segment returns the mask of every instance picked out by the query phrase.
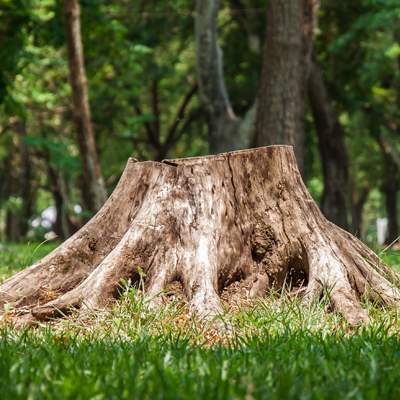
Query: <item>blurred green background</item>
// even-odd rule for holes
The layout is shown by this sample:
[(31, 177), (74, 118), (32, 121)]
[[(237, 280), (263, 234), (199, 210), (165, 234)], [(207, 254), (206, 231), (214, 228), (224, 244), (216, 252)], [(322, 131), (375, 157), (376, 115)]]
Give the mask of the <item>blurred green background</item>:
[[(80, 228), (93, 214), (86, 203), (80, 154), (72, 115), (67, 52), (61, 2), (53, 0), (0, 0), (0, 242), (40, 242), (54, 234), (61, 241)], [(188, 157), (209, 154), (210, 142), (207, 120), (195, 87), (197, 80), (194, 30), (195, 0), (166, 1), (80, 0), (81, 22), (86, 71), (94, 134), (108, 196), (117, 184), (128, 158), (135, 157), (141, 161), (155, 159), (156, 150), (148, 137), (149, 129), (159, 125), (160, 141), (165, 141), (190, 90), (195, 91), (186, 104), (184, 117), (178, 120), (177, 137), (165, 157)], [(400, 64), (400, 0), (329, 1), (323, 0), (319, 10), (315, 44), (326, 87), (344, 134), (344, 140), (349, 159), (349, 173), (346, 191), (346, 211), (351, 233), (356, 233), (372, 247), (376, 241), (376, 218), (389, 217), (389, 225), (397, 222), (400, 142), (399, 128)], [(220, 5), (218, 16), (219, 42), (223, 51), (224, 77), (231, 104), (237, 115), (242, 117), (252, 104), (259, 88), (267, 2), (259, 0), (224, 1)], [(321, 160), (311, 106), (307, 99), (305, 115), (305, 182), (312, 196), (319, 204), (324, 185)], [(388, 215), (387, 196), (395, 197), (395, 215)], [(354, 219), (353, 211), (361, 207), (361, 224)], [(388, 184), (388, 164), (393, 172)]]

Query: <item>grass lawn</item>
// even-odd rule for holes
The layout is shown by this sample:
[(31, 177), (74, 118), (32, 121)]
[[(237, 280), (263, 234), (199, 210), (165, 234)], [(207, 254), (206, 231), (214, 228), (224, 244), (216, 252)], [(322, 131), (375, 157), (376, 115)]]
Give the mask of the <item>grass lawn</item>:
[(58, 244), (54, 242), (47, 242), (42, 244), (38, 243), (16, 244), (14, 243), (0, 244), (0, 282), (2, 282), (6, 279), (25, 268), (31, 265), (45, 256), (57, 247)]
[[(6, 315), (0, 323), (0, 399), (270, 399), (400, 399), (400, 324), (398, 310), (387, 310), (378, 308), (368, 302), (364, 303), (372, 317), (372, 324), (365, 328), (350, 327), (337, 313), (329, 311), (327, 295), (319, 302), (306, 307), (298, 299), (289, 293), (280, 296), (272, 291), (266, 300), (250, 300), (242, 307), (227, 307), (221, 319), (231, 328), (223, 333), (205, 321), (199, 321), (188, 313), (187, 306), (174, 295), (166, 296), (165, 308), (158, 311), (147, 311), (147, 299), (136, 289), (126, 288), (120, 301), (116, 302), (106, 310), (98, 313), (75, 314), (34, 330), (13, 331), (11, 318)], [(25, 267), (37, 245), (7, 245), (0, 248), (0, 275), (5, 278)], [(56, 246), (47, 242), (37, 250), (29, 264), (51, 251)], [(395, 251), (382, 255), (397, 271), (400, 263)]]

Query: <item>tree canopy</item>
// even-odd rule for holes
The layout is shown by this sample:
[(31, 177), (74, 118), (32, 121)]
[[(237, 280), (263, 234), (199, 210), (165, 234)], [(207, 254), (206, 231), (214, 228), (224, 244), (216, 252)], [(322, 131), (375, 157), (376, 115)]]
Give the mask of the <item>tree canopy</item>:
[[(141, 161), (207, 155), (214, 146), (209, 118), (202, 99), (196, 59), (195, 0), (161, 1), (80, 0), (81, 30), (93, 131), (107, 193), (111, 193), (120, 178), (128, 156)], [(0, 239), (18, 241), (27, 236), (42, 239), (45, 232), (53, 231), (61, 238), (67, 238), (93, 215), (86, 192), (77, 133), (73, 120), (73, 110), (62, 2), (51, 0), (0, 0)], [(400, 0), (373, 0), (334, 2), (322, 0), (319, 8), (315, 36), (315, 54), (334, 115), (341, 128), (348, 164), (343, 190), (344, 213), (351, 233), (356, 233), (369, 242), (374, 242), (376, 234), (375, 219), (386, 215), (389, 219), (389, 241), (397, 238), (398, 190), (400, 160), (399, 111), (400, 81)], [(267, 18), (268, 2), (259, 0), (225, 0), (216, 3), (217, 40), (222, 50), (223, 79), (231, 106), (237, 118), (244, 119), (259, 94)], [(310, 97), (306, 95), (304, 110), (304, 181), (317, 203), (331, 179), (324, 172), (324, 158), (320, 155), (319, 136)], [(34, 227), (32, 223), (49, 206), (55, 206), (58, 217), (54, 225)], [(247, 147), (263, 144), (249, 139)]]

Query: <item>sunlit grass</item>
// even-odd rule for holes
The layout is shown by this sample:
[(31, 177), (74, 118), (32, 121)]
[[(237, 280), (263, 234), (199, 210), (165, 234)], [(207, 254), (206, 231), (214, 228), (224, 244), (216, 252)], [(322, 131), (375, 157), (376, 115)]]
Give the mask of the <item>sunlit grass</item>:
[(0, 282), (1, 282), (39, 260), (56, 248), (58, 244), (54, 241), (49, 241), (44, 243), (36, 243), (18, 244), (12, 243), (0, 244)]
[[(126, 282), (121, 287), (122, 300), (113, 302), (107, 309), (76, 312), (32, 330), (14, 330), (11, 314), (5, 316), (0, 324), (0, 399), (7, 399), (179, 399), (351, 399), (400, 398), (400, 360), (399, 319), (398, 310), (378, 307), (368, 301), (363, 303), (372, 319), (369, 326), (349, 326), (341, 315), (330, 310), (328, 292), (322, 293), (321, 299), (310, 304), (303, 301), (301, 295), (288, 291), (279, 292), (271, 291), (266, 299), (251, 299), (241, 304), (226, 304), (217, 322), (207, 319), (200, 319), (189, 313), (188, 304), (179, 295), (163, 293), (164, 306), (157, 308), (149, 308), (149, 300), (142, 288), (132, 287)], [(8, 273), (16, 272), (23, 267), (26, 258), (12, 258), (17, 250), (17, 245), (1, 260)], [(399, 262), (396, 253), (380, 255), (390, 262)], [(50, 251), (54, 245), (44, 244), (42, 250)], [(44, 253), (34, 255), (39, 259)]]
[[(176, 323), (186, 312), (173, 303), (159, 311), (152, 310), (145, 316), (141, 314), (146, 301), (132, 299), (136, 295), (133, 290), (123, 300), (121, 305), (109, 311), (81, 319), (73, 317), (69, 320), (41, 327), (37, 330), (15, 331), (7, 325), (0, 329), (0, 399), (207, 399), (211, 398), (224, 399), (397, 399), (400, 394), (400, 341), (397, 334), (390, 334), (392, 318), (379, 321), (367, 328), (350, 328), (335, 313), (322, 318), (324, 310), (316, 305), (305, 311), (283, 306), (278, 299), (271, 307), (265, 307), (260, 303), (248, 311), (240, 310), (236, 317), (237, 327), (232, 331), (225, 332), (221, 341), (210, 333), (213, 329), (188, 318)], [(306, 312), (306, 321), (301, 320)]]

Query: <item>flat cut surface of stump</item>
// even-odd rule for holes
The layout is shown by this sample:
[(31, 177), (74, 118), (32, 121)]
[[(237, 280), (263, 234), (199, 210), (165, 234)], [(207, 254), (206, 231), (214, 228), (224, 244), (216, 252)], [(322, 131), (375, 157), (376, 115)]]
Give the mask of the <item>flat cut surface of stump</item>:
[[(366, 246), (353, 236), (327, 221), (306, 189), (299, 173), (292, 148), (288, 146), (270, 146), (210, 156), (140, 163), (130, 158), (117, 187), (103, 207), (82, 229), (42, 260), (5, 281), (0, 287), (0, 303), (12, 303), (16, 310), (26, 310), (26, 314), (20, 318), (20, 324), (46, 320), (68, 312), (72, 308), (102, 308), (121, 291), (121, 279), (137, 283), (143, 271), (147, 293), (155, 296), (176, 282), (180, 284), (190, 304), (191, 310), (201, 315), (214, 315), (221, 310), (221, 294), (225, 288), (239, 281), (249, 297), (263, 297), (272, 286), (279, 288), (286, 282), (296, 286), (307, 285), (307, 298), (319, 297), (324, 286), (329, 290), (332, 307), (340, 311), (350, 323), (368, 322), (368, 315), (357, 300), (364, 296), (383, 305), (397, 305), (400, 299), (397, 275)], [(154, 298), (152, 305), (160, 305), (160, 298)]]

